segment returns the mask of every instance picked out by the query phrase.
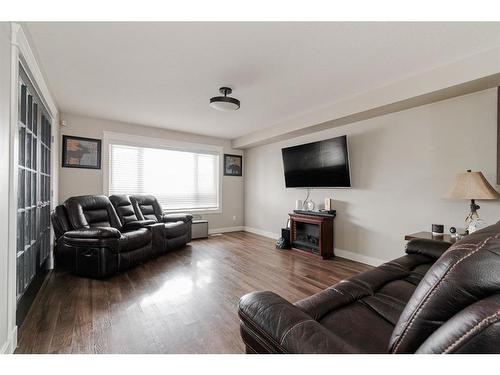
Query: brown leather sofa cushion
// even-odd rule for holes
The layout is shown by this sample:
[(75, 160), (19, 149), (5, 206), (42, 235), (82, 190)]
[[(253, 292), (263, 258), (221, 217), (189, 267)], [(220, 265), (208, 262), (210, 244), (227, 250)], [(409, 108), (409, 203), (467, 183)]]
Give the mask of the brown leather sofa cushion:
[(452, 246), (434, 241), (415, 241), (408, 244), (407, 255), (339, 283), (293, 305), (271, 292), (255, 292), (242, 297), (239, 308), (241, 323), (241, 333), (248, 352), (269, 353), (500, 353), (500, 222), (466, 237)]

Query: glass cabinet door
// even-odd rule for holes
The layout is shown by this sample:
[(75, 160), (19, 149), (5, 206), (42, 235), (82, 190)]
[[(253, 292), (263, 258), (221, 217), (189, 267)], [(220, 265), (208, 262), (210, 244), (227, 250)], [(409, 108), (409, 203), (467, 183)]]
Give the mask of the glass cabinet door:
[(17, 237), (17, 297), (18, 303), (30, 286), (37, 274), (41, 270), (50, 254), (50, 245), (51, 155), (51, 118), (37, 94), (26, 73), (20, 64), (18, 106), (19, 110), (18, 125), (18, 162)]

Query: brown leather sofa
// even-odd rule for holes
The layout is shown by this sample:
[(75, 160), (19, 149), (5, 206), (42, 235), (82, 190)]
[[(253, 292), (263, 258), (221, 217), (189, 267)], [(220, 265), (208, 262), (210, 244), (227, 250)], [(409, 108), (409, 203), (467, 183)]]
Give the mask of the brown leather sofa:
[(452, 246), (443, 242), (417, 239), (411, 241), (407, 244), (406, 255), (332, 286), (310, 297), (292, 304), (272, 292), (256, 292), (248, 294), (241, 298), (239, 308), (241, 335), (248, 353), (500, 353), (500, 222), (463, 238)]

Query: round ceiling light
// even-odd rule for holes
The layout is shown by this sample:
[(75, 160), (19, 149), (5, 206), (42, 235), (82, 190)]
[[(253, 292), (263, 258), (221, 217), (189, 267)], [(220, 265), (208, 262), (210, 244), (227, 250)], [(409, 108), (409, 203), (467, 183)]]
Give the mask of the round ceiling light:
[(221, 87), (218, 91), (225, 96), (217, 96), (210, 99), (209, 107), (222, 111), (232, 111), (236, 110), (240, 108), (240, 101), (232, 97), (226, 96), (232, 93), (232, 89), (227, 87)]

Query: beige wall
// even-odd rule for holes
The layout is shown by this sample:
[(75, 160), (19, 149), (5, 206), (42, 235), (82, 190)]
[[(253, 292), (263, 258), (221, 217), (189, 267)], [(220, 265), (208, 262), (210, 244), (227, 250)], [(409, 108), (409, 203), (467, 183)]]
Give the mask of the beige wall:
[[(245, 153), (245, 225), (250, 229), (268, 235), (277, 235), (286, 222), (287, 214), (292, 211), (296, 199), (305, 199), (305, 189), (285, 189), (280, 148), (348, 134), (353, 189), (318, 189), (312, 191), (312, 199), (317, 203), (328, 197), (334, 198), (338, 215), (335, 226), (335, 245), (337, 254), (373, 264), (399, 256), (403, 253), (403, 238), (406, 233), (429, 229), (432, 222), (463, 227), (463, 220), (468, 209), (468, 201), (451, 201), (441, 198), (449, 186), (455, 173), (468, 169), (481, 170), (494, 187), (496, 162), (496, 90), (492, 89), (320, 132), (281, 142), (248, 149)], [(480, 214), (487, 222), (492, 223), (500, 219), (500, 202), (484, 202), (478, 202), (481, 206)]]
[[(59, 128), (62, 134), (102, 139), (104, 131), (108, 131), (156, 138), (222, 146), (225, 153), (242, 154), (241, 150), (232, 149), (229, 140), (196, 135), (150, 127), (123, 123), (100, 119), (85, 117), (77, 115), (62, 113), (59, 117), (67, 122), (67, 126)], [(243, 177), (236, 177), (222, 176), (222, 214), (215, 214), (203, 215), (209, 222), (210, 229), (229, 228), (242, 226), (244, 218), (243, 199)], [(103, 170), (92, 170), (69, 168), (60, 168), (59, 199), (61, 203), (70, 196), (103, 193)], [(60, 144), (63, 137), (59, 137)]]

